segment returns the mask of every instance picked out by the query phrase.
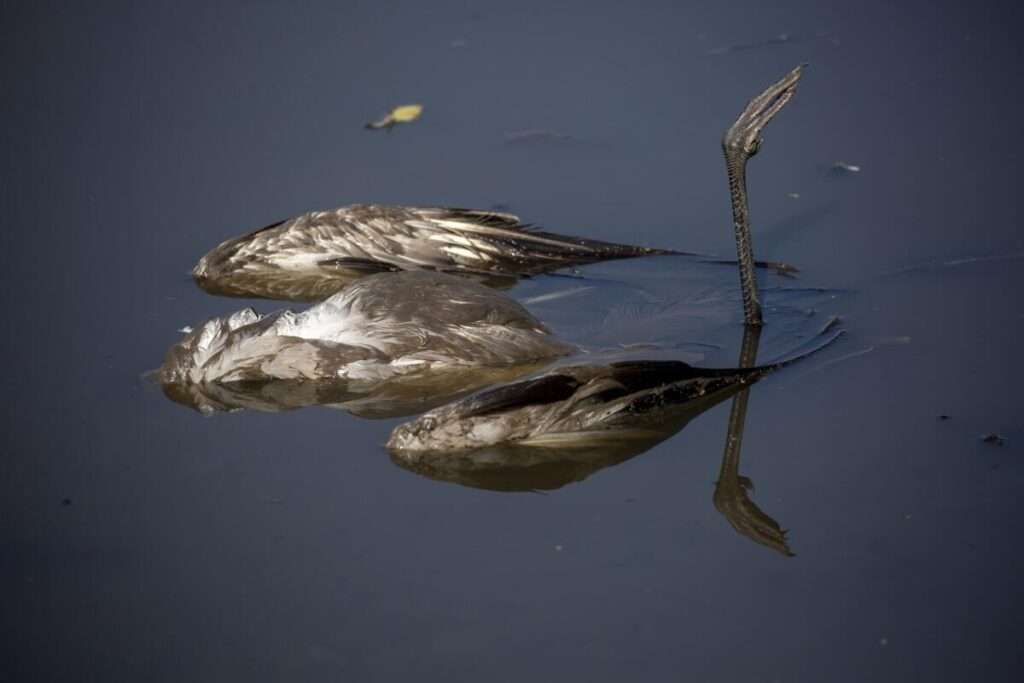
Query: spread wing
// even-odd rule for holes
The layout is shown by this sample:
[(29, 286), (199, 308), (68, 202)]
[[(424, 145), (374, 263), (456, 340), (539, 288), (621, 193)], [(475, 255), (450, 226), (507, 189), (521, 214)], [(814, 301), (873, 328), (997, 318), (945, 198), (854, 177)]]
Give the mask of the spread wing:
[(512, 214), (456, 208), (423, 208), (374, 205), (355, 205), (328, 211), (311, 212), (225, 242), (203, 257), (192, 272), (196, 279), (206, 290), (222, 294), (308, 300), (325, 297), (360, 277), (379, 271), (424, 269), (459, 273), (519, 277), (592, 262), (674, 252), (559, 235), (535, 229)]

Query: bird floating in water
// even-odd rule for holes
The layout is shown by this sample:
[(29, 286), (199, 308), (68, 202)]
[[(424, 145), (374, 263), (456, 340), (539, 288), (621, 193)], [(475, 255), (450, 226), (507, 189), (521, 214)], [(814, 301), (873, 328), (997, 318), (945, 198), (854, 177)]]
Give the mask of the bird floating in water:
[[(279, 380), (343, 380), (367, 386), (397, 377), (475, 367), (520, 367), (533, 370), (539, 361), (552, 360), (576, 350), (558, 339), (524, 308), (501, 293), (466, 279), (436, 272), (376, 272), (300, 314), (286, 311), (263, 317), (249, 309), (204, 323), (171, 349), (159, 374), (163, 384), (255, 383)], [(760, 132), (791, 97), (801, 73), (799, 67), (752, 101), (723, 138), (731, 193), (746, 324), (761, 325), (761, 314), (750, 241), (745, 178), (745, 162), (760, 149)], [(347, 258), (329, 254), (312, 255), (308, 241), (317, 230), (291, 229), (304, 221), (302, 217), (217, 248), (197, 265), (197, 279), (225, 283), (238, 276), (236, 265), (250, 263), (263, 274), (288, 262), (341, 265)], [(564, 238), (512, 229), (521, 241), (499, 241), (521, 255), (524, 243), (535, 249), (523, 264), (599, 260), (602, 253), (621, 259), (624, 250), (637, 248)], [(446, 259), (458, 255), (478, 265), (489, 257), (476, 254), (471, 239), (462, 244), (450, 242), (451, 235), (442, 232), (440, 239), (420, 238), (403, 244), (403, 258), (420, 265), (430, 261), (424, 243), (439, 242)], [(379, 250), (381, 231), (394, 231), (394, 223), (383, 219), (368, 232), (358, 230), (362, 254), (357, 267), (368, 264), (380, 271), (377, 253), (395, 254), (394, 249)], [(453, 217), (470, 218), (468, 232), (508, 238), (510, 216), (462, 211)], [(690, 370), (658, 365), (657, 370), (668, 373), (661, 384), (673, 386), (673, 375)], [(386, 216), (395, 211), (419, 224), (424, 214), (404, 209), (386, 209)], [(453, 216), (436, 210), (425, 210), (446, 228)], [(290, 239), (298, 233), (305, 242), (298, 251), (289, 251)], [(589, 386), (591, 380), (577, 377), (559, 382)], [(380, 215), (381, 207), (372, 207), (371, 214)], [(311, 213), (306, 225), (317, 220)]]

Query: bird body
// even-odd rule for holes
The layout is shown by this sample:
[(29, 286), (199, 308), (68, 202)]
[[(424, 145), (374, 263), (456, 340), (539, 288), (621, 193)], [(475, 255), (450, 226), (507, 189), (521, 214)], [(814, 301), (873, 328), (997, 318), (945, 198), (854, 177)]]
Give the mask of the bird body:
[(373, 205), (354, 205), (332, 210), (310, 212), (223, 243), (201, 258), (192, 273), (201, 288), (215, 294), (303, 301), (321, 301), (362, 277), (377, 273), (404, 270), (431, 270), (469, 275), (492, 285), (512, 285), (517, 277), (600, 261), (676, 252), (563, 236), (534, 229), (511, 214), (452, 208), (422, 208)]
[(411, 271), (367, 277), (317, 305), (298, 313), (286, 310), (262, 317), (250, 308), (225, 317), (214, 318), (187, 335), (169, 351), (159, 375), (163, 384), (255, 382), (275, 380), (347, 380), (355, 382), (376, 382), (399, 375), (471, 366), (507, 366), (532, 363), (568, 354), (575, 348), (556, 339), (549, 330), (517, 302), (483, 285), (440, 273)]

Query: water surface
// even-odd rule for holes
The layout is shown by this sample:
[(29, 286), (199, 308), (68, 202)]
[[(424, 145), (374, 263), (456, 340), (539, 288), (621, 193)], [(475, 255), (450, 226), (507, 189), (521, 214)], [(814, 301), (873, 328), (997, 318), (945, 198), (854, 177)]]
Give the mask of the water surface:
[[(1020, 12), (995, 5), (968, 10), (957, 3), (732, 3), (728, 6), (351, 2), (314, 5), (124, 3), (92, 8), (10, 2), (3, 6), (2, 203), (6, 388), (0, 480), (1, 680), (570, 680), (1015, 680), (1020, 663), (1022, 427), (1018, 402), (1022, 232), (1016, 186)], [(366, 420), (329, 408), (203, 417), (168, 400), (141, 376), (158, 365), (181, 328), (248, 303), (204, 295), (186, 276), (197, 257), (223, 239), (299, 212), (357, 202), (499, 207), (558, 232), (729, 255), (732, 237), (719, 137), (748, 97), (801, 61), (810, 63), (796, 98), (770, 127), (749, 174), (757, 255), (798, 264), (801, 280), (766, 285), (818, 288), (807, 307), (841, 316), (847, 333), (835, 348), (756, 385), (750, 393), (740, 472), (755, 483), (752, 499), (788, 531), (792, 558), (738, 535), (711, 502), (725, 440), (728, 403), (716, 407), (646, 453), (546, 494), (493, 492), (433, 480), (394, 466), (382, 446), (397, 419)], [(737, 286), (727, 268), (675, 279), (673, 258), (581, 268), (579, 279), (541, 277), (511, 291), (521, 301), (598, 282), (589, 292), (530, 305), (562, 335), (593, 348), (654, 341), (707, 363), (733, 363), (739, 342)], [(397, 104), (424, 104), (422, 119), (388, 134), (361, 128)], [(696, 301), (715, 316), (682, 316)], [(990, 432), (1006, 438), (1002, 447), (981, 441)], [(859, 172), (835, 172), (836, 161), (861, 167)]]

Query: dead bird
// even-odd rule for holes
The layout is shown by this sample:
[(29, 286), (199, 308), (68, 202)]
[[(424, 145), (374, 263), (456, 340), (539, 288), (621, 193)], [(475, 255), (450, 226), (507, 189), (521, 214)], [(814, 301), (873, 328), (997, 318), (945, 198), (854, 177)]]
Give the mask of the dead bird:
[[(249, 309), (204, 323), (171, 349), (158, 376), (164, 384), (265, 382), (275, 380), (343, 380), (367, 384), (418, 373), (444, 372), (452, 368), (528, 366), (571, 353), (575, 348), (558, 340), (522, 306), (501, 293), (466, 279), (435, 272), (413, 270), (405, 272), (376, 272), (303, 312), (284, 311), (264, 317)], [(748, 325), (761, 325), (761, 309), (754, 273), (745, 181), (745, 162), (760, 149), (762, 129), (792, 97), (801, 72), (799, 66), (752, 100), (723, 138), (731, 194), (745, 321)], [(534, 261), (516, 256), (524, 264), (579, 259), (582, 252), (590, 260), (601, 251), (633, 248), (588, 242), (569, 248), (550, 238), (529, 233), (538, 246)], [(219, 257), (199, 263), (203, 273), (240, 251), (229, 248)], [(358, 262), (368, 270), (381, 268), (373, 259)], [(287, 252), (279, 245), (264, 253), (270, 255)], [(300, 261), (320, 263), (307, 253)], [(274, 226), (264, 232), (280, 237)], [(459, 248), (471, 253), (465, 243)]]

